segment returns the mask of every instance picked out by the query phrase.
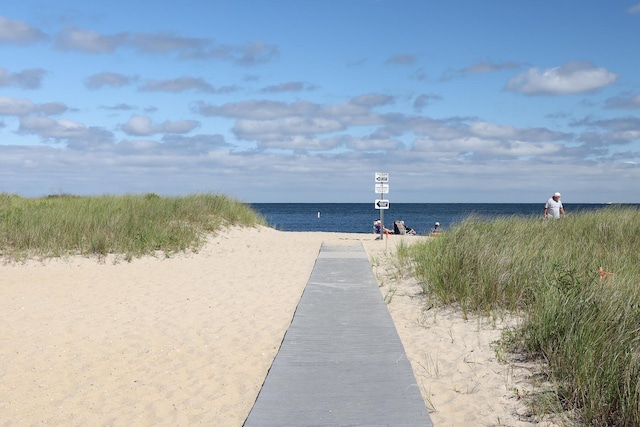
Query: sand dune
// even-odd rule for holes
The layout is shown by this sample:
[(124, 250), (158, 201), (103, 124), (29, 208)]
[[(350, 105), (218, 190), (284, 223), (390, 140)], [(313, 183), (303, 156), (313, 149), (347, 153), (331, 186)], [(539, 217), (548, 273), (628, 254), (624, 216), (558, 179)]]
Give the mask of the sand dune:
[(234, 228), (213, 237), (196, 253), (134, 259), (131, 263), (114, 255), (102, 260), (81, 257), (0, 264), (0, 314), (3, 326), (0, 339), (0, 426), (57, 426), (61, 425), (114, 426), (241, 426), (250, 410), (286, 330), (310, 274), (322, 242), (362, 241), (370, 257), (376, 260), (374, 268), (381, 281), (381, 292), (390, 299), (389, 307), (436, 426), (531, 425), (513, 416), (527, 411), (518, 395), (528, 391), (527, 371), (498, 362), (491, 344), (499, 337), (501, 327), (487, 320), (464, 321), (454, 311), (438, 309), (425, 310), (417, 285), (408, 280), (392, 281), (386, 277), (386, 257), (401, 238), (409, 242), (417, 237), (392, 236), (386, 241), (375, 241), (373, 235), (330, 233), (290, 233), (261, 227), (249, 229)]

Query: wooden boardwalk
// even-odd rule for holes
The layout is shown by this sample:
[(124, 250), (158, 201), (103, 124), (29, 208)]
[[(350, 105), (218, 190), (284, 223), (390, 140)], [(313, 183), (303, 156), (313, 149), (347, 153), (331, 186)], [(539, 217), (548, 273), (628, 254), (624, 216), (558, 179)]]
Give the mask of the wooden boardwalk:
[(362, 245), (329, 245), (323, 244), (310, 278), (302, 296), (291, 324), (254, 405), (245, 423), (244, 427), (287, 426), (433, 426), (403, 347), (379, 289), (370, 264)]

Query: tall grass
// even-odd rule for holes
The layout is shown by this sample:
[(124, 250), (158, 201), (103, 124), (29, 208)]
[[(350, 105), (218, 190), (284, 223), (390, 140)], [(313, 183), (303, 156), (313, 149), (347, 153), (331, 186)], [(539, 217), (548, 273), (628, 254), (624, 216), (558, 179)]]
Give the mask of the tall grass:
[(247, 206), (223, 195), (199, 194), (173, 198), (161, 197), (154, 194), (140, 195), (81, 197), (66, 195), (31, 199), (0, 193), (0, 249), (5, 258), (19, 259), (31, 256), (52, 257), (74, 254), (96, 254), (121, 253), (132, 257), (162, 251), (167, 254), (199, 247), (205, 234), (214, 232), (227, 225), (240, 225), (251, 226), (265, 223), (264, 219)]
[[(640, 209), (624, 207), (612, 207), (606, 209), (580, 213), (557, 221), (526, 217), (511, 217), (486, 221), (471, 217), (441, 236), (410, 247), (412, 264), (425, 292), (446, 304), (459, 304), (464, 313), (482, 311), (507, 310), (521, 313), (525, 320), (522, 328), (510, 334), (513, 344), (546, 361), (560, 404), (579, 413), (582, 421), (591, 425), (640, 426)], [(612, 274), (599, 274), (599, 268)]]

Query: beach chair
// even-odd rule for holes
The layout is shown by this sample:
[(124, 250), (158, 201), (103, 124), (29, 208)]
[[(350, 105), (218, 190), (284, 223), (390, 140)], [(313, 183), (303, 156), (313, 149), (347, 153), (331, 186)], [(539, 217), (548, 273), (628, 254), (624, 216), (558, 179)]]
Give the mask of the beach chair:
[(406, 229), (404, 225), (401, 221), (394, 221), (393, 228), (394, 226), (394, 234), (405, 235), (406, 233)]

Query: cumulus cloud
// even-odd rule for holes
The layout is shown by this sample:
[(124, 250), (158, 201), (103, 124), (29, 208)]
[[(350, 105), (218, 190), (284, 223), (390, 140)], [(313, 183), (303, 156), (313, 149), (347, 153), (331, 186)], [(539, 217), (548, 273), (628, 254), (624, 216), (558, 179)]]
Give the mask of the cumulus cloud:
[(492, 138), (510, 138), (514, 137), (516, 133), (516, 129), (511, 126), (501, 126), (485, 122), (476, 122), (470, 125), (470, 131), (476, 135), (483, 137)]
[(310, 137), (305, 135), (283, 136), (281, 138), (277, 138), (262, 140), (257, 144), (260, 149), (281, 149), (292, 150), (297, 152), (320, 151), (329, 151), (343, 145), (343, 144), (340, 138), (324, 138)]
[[(123, 48), (132, 49), (145, 54), (152, 54), (175, 53), (179, 59), (200, 60), (207, 60), (214, 59), (232, 62), (242, 66), (252, 66), (269, 62), (279, 56), (279, 50), (277, 46), (260, 40), (242, 44), (220, 44), (208, 39), (177, 36), (166, 32), (150, 33), (136, 33), (122, 32), (114, 34), (102, 34), (96, 31), (70, 25), (60, 31), (55, 37), (55, 46), (58, 50), (67, 51), (76, 51), (93, 54), (109, 54)], [(15, 44), (23, 45), (47, 39), (46, 35), (21, 21), (13, 21), (0, 16), (0, 43)]]
[(133, 76), (128, 76), (123, 74), (111, 72), (102, 72), (90, 76), (85, 79), (85, 87), (92, 90), (104, 87), (113, 87), (118, 88), (127, 86), (137, 80), (137, 77)]
[(42, 80), (47, 71), (39, 68), (28, 69), (15, 73), (11, 73), (6, 69), (0, 66), (0, 87), (5, 86), (11, 86), (20, 87), (26, 89), (37, 89), (41, 87)]
[(604, 129), (619, 131), (640, 131), (640, 117), (628, 116), (630, 117), (621, 117), (610, 119), (602, 119), (598, 120), (588, 117), (571, 123), (572, 126), (588, 127), (591, 128), (596, 127)]
[(511, 61), (499, 63), (495, 63), (487, 61), (482, 61), (474, 64), (468, 67), (461, 69), (462, 73), (469, 74), (477, 74), (500, 71), (505, 70), (511, 70), (521, 68), (521, 64)]
[(48, 115), (57, 115), (62, 114), (69, 111), (69, 107), (63, 103), (59, 102), (48, 102), (50, 103), (45, 103), (37, 105), (34, 111), (41, 114)]
[(498, 63), (487, 61), (480, 61), (462, 69), (454, 70), (449, 70), (443, 74), (443, 76), (439, 79), (442, 81), (446, 81), (474, 74), (482, 74), (501, 71), (518, 69), (522, 68), (522, 64), (516, 62), (510, 61)]
[[(257, 141), (257, 148), (302, 151), (329, 151), (340, 148), (360, 152), (405, 150), (412, 146), (414, 152), (433, 152), (446, 153), (445, 157), (454, 159), (517, 158), (553, 155), (563, 148), (562, 142), (573, 140), (573, 135), (544, 128), (520, 128), (460, 117), (443, 120), (438, 120), (396, 113), (380, 114), (373, 112), (376, 107), (388, 105), (394, 101), (393, 97), (379, 94), (366, 94), (351, 99), (341, 104), (323, 105), (306, 102), (285, 103), (265, 100), (225, 104), (218, 106), (200, 104), (200, 112), (207, 115), (228, 117), (236, 119), (232, 130), (237, 139)], [(402, 140), (409, 134), (418, 135), (408, 146)], [(354, 135), (356, 127), (361, 127), (362, 133), (369, 132), (368, 138)]]
[(77, 122), (65, 119), (56, 120), (48, 117), (30, 115), (30, 116), (21, 117), (19, 131), (21, 133), (36, 134), (44, 138), (65, 139), (86, 137), (89, 133), (88, 129), (82, 124)]
[(56, 47), (61, 50), (66, 51), (79, 51), (87, 53), (100, 54), (112, 53), (119, 48), (126, 45), (130, 36), (126, 33), (121, 33), (113, 35), (103, 35), (91, 30), (78, 28), (70, 26), (61, 31), (56, 38)]
[(179, 57), (183, 59), (206, 60), (213, 59), (229, 61), (242, 66), (253, 66), (269, 62), (280, 55), (277, 46), (260, 41), (255, 41), (244, 45), (216, 44), (209, 42), (203, 47), (183, 49), (178, 52)]
[(17, 116), (21, 116), (26, 115), (32, 113), (35, 107), (32, 101), (25, 99), (17, 99), (10, 97), (0, 96), (0, 115)]
[(605, 101), (605, 107), (611, 109), (640, 109), (640, 93), (632, 94), (634, 93), (626, 93), (615, 97), (610, 98)]
[(279, 51), (276, 46), (259, 41), (258, 41), (234, 48), (229, 56), (236, 64), (247, 66), (251, 66), (268, 62), (275, 58), (279, 55)]
[(201, 102), (196, 105), (196, 111), (200, 114), (207, 117), (212, 117), (217, 116), (221, 117), (251, 119), (256, 120), (267, 120), (300, 115), (308, 115), (317, 111), (320, 106), (306, 101), (299, 101), (290, 103), (268, 100), (251, 100), (247, 101), (234, 103), (228, 103), (221, 105), (213, 105)]
[(587, 92), (593, 91), (610, 85), (616, 82), (618, 75), (603, 68), (597, 68), (592, 64), (584, 62), (570, 62), (562, 66), (542, 70), (536, 67), (530, 69), (510, 79), (504, 88), (509, 91), (518, 92), (528, 95), (563, 95)]
[(415, 63), (416, 59), (413, 55), (405, 54), (397, 54), (388, 58), (385, 62), (386, 64), (397, 65), (412, 65)]
[(426, 107), (431, 104), (435, 101), (443, 99), (439, 95), (425, 94), (420, 94), (414, 99), (413, 106), (414, 110), (418, 111), (422, 111)]
[(136, 106), (125, 103), (116, 103), (118, 104), (110, 105), (106, 105), (99, 107), (107, 110), (120, 111), (128, 111), (133, 110), (137, 108)]
[(301, 82), (289, 82), (276, 85), (268, 86), (262, 89), (261, 92), (270, 93), (297, 92), (302, 91), (306, 89), (310, 89), (305, 83)]
[(562, 150), (562, 145), (549, 142), (542, 142), (534, 143), (513, 139), (509, 140), (489, 138), (485, 138), (473, 136), (468, 136), (463, 138), (459, 138), (442, 141), (434, 140), (428, 137), (417, 139), (414, 144), (414, 149), (419, 152), (429, 152), (435, 157), (443, 157), (451, 159), (468, 159), (473, 158), (478, 159), (495, 158), (524, 158), (536, 156), (552, 155)]
[(19, 45), (26, 45), (45, 40), (47, 38), (45, 34), (39, 30), (35, 29), (23, 21), (10, 20), (0, 15), (0, 43)]
[(185, 52), (197, 52), (207, 47), (211, 42), (205, 39), (183, 37), (161, 32), (162, 33), (151, 34), (139, 33), (132, 36), (132, 46), (142, 52), (147, 53)]
[(162, 133), (174, 133), (181, 134), (191, 132), (199, 126), (199, 122), (193, 120), (165, 121), (163, 123), (155, 124), (148, 116), (134, 115), (120, 128), (127, 134), (135, 136), (147, 136)]
[(391, 104), (395, 101), (394, 97), (388, 95), (375, 93), (370, 93), (358, 96), (352, 98), (349, 102), (349, 104), (357, 105), (369, 108)]
[(351, 136), (345, 139), (345, 145), (352, 150), (365, 152), (374, 151), (391, 151), (400, 150), (404, 148), (403, 142), (394, 139), (386, 138), (376, 138), (374, 134), (366, 138), (352, 137)]
[(168, 144), (177, 149), (184, 148), (191, 153), (199, 152), (197, 153), (207, 152), (213, 149), (218, 149), (231, 147), (232, 145), (226, 141), (223, 135), (217, 134), (200, 134), (188, 136), (187, 135), (171, 134), (165, 134), (162, 139), (164, 143)]
[(140, 89), (144, 91), (165, 92), (177, 93), (192, 90), (209, 93), (215, 93), (216, 89), (210, 84), (200, 78), (183, 76), (174, 79), (158, 80), (152, 80), (144, 84)]
[(302, 117), (289, 117), (273, 120), (238, 120), (233, 127), (232, 131), (238, 138), (248, 140), (277, 140), (282, 139), (288, 135), (310, 135), (327, 133), (340, 131), (345, 129), (344, 124), (336, 119), (317, 117), (310, 118)]
[[(359, 126), (365, 127), (384, 124), (385, 120), (381, 115), (373, 111), (374, 108), (392, 103), (395, 98), (385, 95), (372, 93), (355, 97), (341, 104), (317, 104), (305, 101), (298, 101), (289, 103), (267, 100), (256, 100), (218, 105), (213, 105), (200, 102), (196, 107), (197, 112), (208, 117), (224, 117), (236, 119), (232, 131), (237, 138), (245, 140), (256, 140), (260, 148), (277, 146), (280, 148), (295, 147), (300, 150), (301, 141), (308, 142), (311, 135), (317, 136), (341, 132), (350, 127)], [(332, 145), (330, 142), (335, 140), (324, 138), (321, 144), (313, 145), (305, 149), (313, 150)]]

